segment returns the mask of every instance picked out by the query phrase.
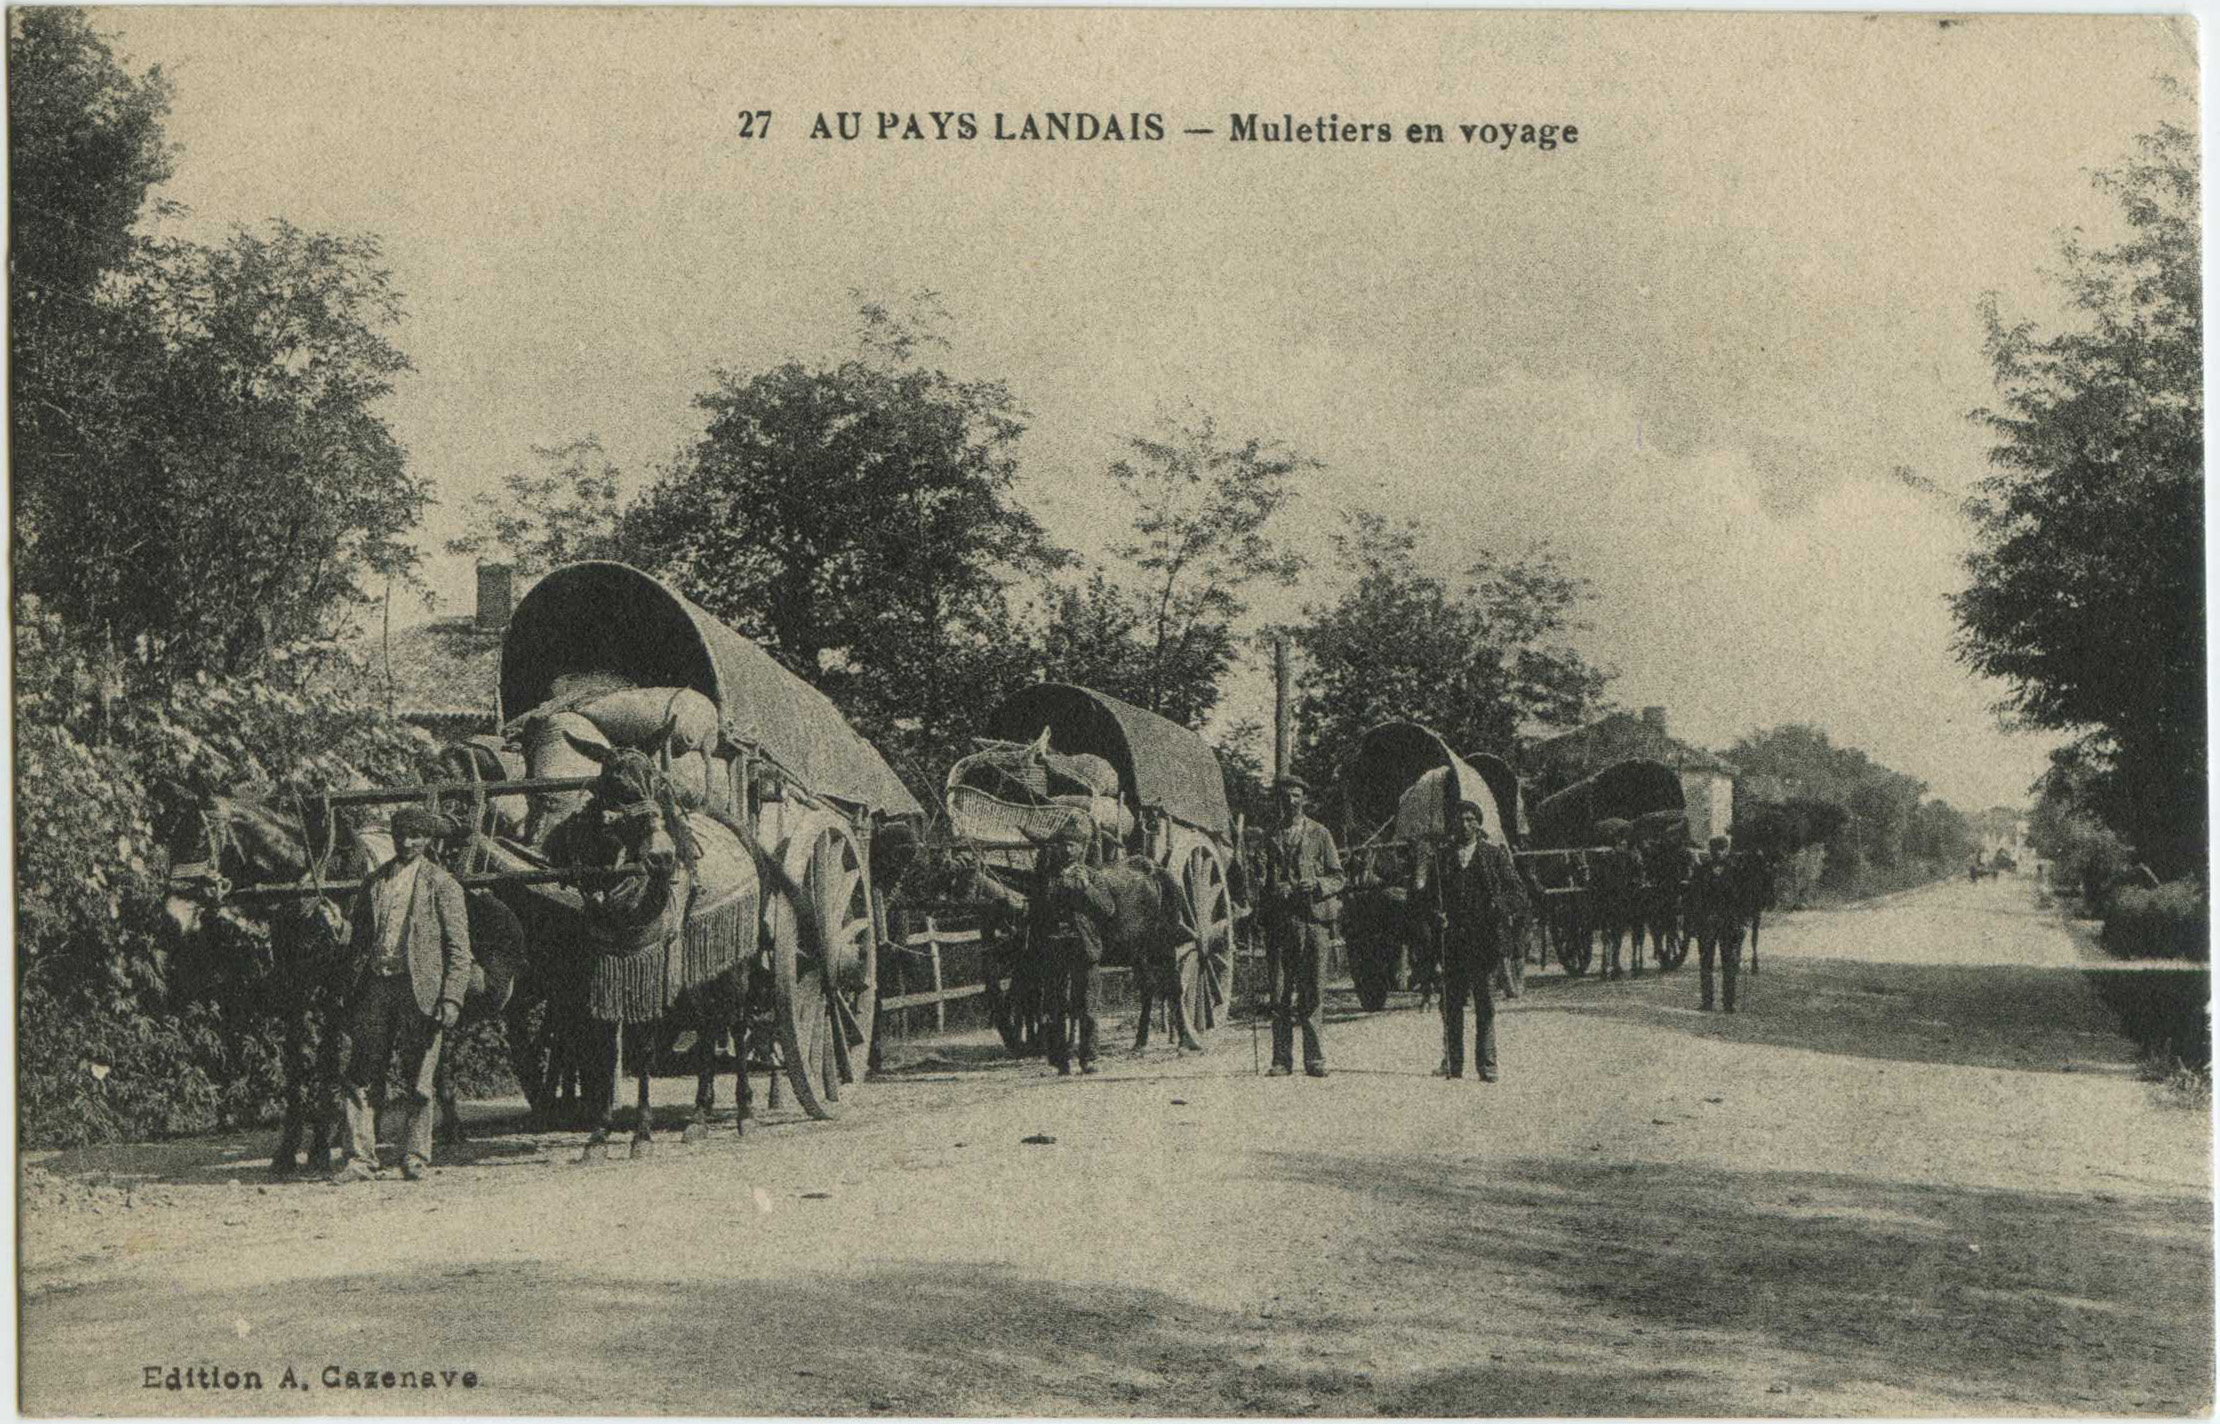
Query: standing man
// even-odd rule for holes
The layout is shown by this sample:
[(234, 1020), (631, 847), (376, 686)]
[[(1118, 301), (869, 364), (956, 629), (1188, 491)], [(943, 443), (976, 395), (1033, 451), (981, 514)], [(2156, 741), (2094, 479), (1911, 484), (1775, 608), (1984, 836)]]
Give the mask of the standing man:
[(377, 1177), (376, 1112), (383, 1097), (388, 1063), (394, 1047), (400, 1048), (408, 1096), (402, 1143), (404, 1179), (419, 1181), (431, 1161), (434, 1082), (444, 1032), (456, 1025), (472, 969), (466, 901), (461, 885), (426, 853), (445, 828), (442, 816), (422, 806), (405, 806), (391, 818), (396, 856), (367, 880), (353, 913), (353, 950), (358, 974), (347, 1004), (351, 1048), (343, 1075), (349, 1156), (333, 1179), (339, 1184)]
[(1724, 1012), (1735, 1013), (1740, 950), (1748, 899), (1741, 870), (1730, 861), (1728, 836), (1711, 836), (1706, 854), (1698, 860), (1688, 887), (1690, 917), (1698, 937), (1701, 1003), (1703, 1011), (1714, 1008), (1714, 962), (1716, 956), (1723, 979)]
[(1309, 787), (1301, 778), (1289, 775), (1276, 782), (1280, 825), (1266, 845), (1263, 903), (1267, 916), (1268, 969), (1274, 1001), (1273, 1060), (1268, 1076), (1289, 1076), (1292, 1072), (1294, 1029), (1300, 1023), (1306, 1074), (1319, 1079), (1327, 1074), (1318, 1025), (1325, 965), (1344, 884), (1343, 868), (1331, 832), (1304, 814)]
[(1463, 1016), (1468, 998), (1475, 1014), (1474, 1065), (1481, 1082), (1499, 1081), (1493, 985), (1503, 955), (1510, 944), (1512, 921), (1526, 913), (1526, 896), (1510, 852), (1484, 839), (1485, 813), (1477, 803), (1458, 803), (1451, 841), (1418, 870), (1418, 889), (1439, 886), (1436, 928), (1442, 948), (1444, 1057), (1437, 1074), (1450, 1079), (1463, 1078), (1464, 1056)]

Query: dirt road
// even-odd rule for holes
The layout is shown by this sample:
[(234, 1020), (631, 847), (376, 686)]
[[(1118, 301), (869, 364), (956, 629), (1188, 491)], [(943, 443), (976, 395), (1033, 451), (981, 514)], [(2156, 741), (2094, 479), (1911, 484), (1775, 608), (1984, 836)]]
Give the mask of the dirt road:
[[(259, 1186), (265, 1135), (42, 1161), (24, 1219), (23, 1403), (31, 1413), (528, 1413), (1154, 1415), (2019, 1415), (2205, 1411), (2213, 1402), (2213, 1236), (2208, 1119), (2161, 1104), (2026, 881), (1943, 885), (1861, 910), (1770, 919), (1746, 1009), (1733, 1018), (1697, 1013), (1695, 970), (1611, 984), (1538, 976), (1503, 1018), (1503, 1083), (1435, 1080), (1439, 1021), (1408, 1007), (1329, 1021), (1330, 1079), (1255, 1077), (1248, 1032), (1235, 1028), (1204, 1057), (1115, 1057), (1103, 1076), (1069, 1080), (958, 1042), (872, 1083), (837, 1124), (775, 1116), (734, 1140), (603, 1167), (574, 1167), (575, 1139), (506, 1132), (502, 1104), (478, 1106), (489, 1133), (427, 1184)], [(475, 1388), (328, 1389), (326, 1369), (474, 1371)], [(258, 1371), (263, 1392), (147, 1391), (146, 1366)]]

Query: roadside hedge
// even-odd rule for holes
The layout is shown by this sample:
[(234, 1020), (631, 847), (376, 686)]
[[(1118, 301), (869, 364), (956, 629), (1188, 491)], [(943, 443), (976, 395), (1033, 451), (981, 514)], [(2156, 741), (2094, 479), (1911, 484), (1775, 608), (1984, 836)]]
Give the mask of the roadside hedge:
[(2111, 892), (2101, 940), (2111, 953), (2138, 958), (2170, 958), (2209, 961), (2209, 902), (2203, 887), (2187, 879), (2165, 883), (2154, 889), (2124, 884)]
[[(187, 801), (246, 783), (268, 794), (417, 779), (432, 739), (361, 698), (362, 670), (336, 644), (318, 643), (279, 650), (253, 678), (155, 680), (144, 660), (85, 637), (23, 597), (15, 619), (16, 730), (18, 1126), (23, 1146), (60, 1147), (203, 1131), (272, 1121), (281, 1106), (283, 1035), (289, 1004), (267, 929), (232, 910), (207, 917), (202, 935), (179, 945), (161, 911), (169, 860), (161, 840)], [(467, 1037), (456, 1061), (465, 1086), (497, 1087), (507, 1081), (499, 1032)]]

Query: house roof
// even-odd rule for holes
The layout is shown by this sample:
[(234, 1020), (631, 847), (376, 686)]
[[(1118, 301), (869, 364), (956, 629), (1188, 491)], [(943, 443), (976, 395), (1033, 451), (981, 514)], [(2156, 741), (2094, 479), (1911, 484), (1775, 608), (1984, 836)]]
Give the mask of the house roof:
[(1531, 759), (1584, 761), (1641, 758), (1662, 762), (1679, 770), (1708, 770), (1734, 776), (1738, 769), (1707, 750), (1675, 739), (1651, 722), (1627, 712), (1614, 712), (1598, 721), (1534, 744), (1528, 751)]
[[(390, 641), (391, 698), (394, 711), (402, 717), (421, 722), (469, 719), (491, 723), (497, 719), (502, 632), (480, 628), (473, 617), (452, 617), (394, 632)], [(375, 685), (383, 685), (388, 664), (387, 649), (374, 644), (370, 652)]]

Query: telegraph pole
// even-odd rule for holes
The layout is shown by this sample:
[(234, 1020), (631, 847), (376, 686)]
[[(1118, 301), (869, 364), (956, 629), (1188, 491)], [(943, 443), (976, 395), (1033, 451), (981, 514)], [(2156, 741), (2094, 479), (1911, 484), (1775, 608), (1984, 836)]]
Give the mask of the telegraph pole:
[(1290, 774), (1292, 712), (1289, 650), (1287, 636), (1275, 635), (1273, 642), (1275, 687), (1274, 750), (1274, 779)]

